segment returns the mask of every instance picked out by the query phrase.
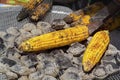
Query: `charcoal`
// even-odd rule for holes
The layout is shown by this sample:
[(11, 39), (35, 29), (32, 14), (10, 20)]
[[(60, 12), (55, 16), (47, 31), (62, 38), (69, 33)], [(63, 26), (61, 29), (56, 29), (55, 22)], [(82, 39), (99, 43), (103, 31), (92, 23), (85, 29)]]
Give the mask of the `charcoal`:
[(15, 73), (8, 71), (7, 70), (6, 74), (9, 80), (14, 80), (18, 78), (18, 75)]
[(107, 74), (104, 68), (102, 67), (98, 67), (94, 70), (93, 74), (97, 77), (101, 77), (99, 78), (105, 77), (106, 73)]
[(8, 80), (8, 79), (6, 75), (2, 73), (0, 73), (0, 80)]
[(3, 36), (3, 39), (6, 41), (14, 42), (15, 38), (16, 37), (10, 34), (7, 34)]
[(20, 34), (16, 27), (9, 27), (6, 31), (7, 33), (13, 35), (17, 37), (19, 34), (20, 36)]
[(7, 33), (3, 31), (0, 31), (0, 37), (3, 38)]
[[(31, 52), (29, 53), (18, 50), (18, 48), (21, 43), (22, 42), (32, 37), (37, 36), (50, 32), (63, 29), (68, 28), (70, 24), (66, 24), (66, 22), (62, 20), (58, 20), (53, 22), (52, 27), (49, 23), (41, 21), (37, 23), (37, 25), (30, 23), (25, 24), (23, 27), (18, 30), (16, 27), (10, 27), (5, 31), (7, 32), (1, 31), (0, 32), (0, 80), (93, 80), (93, 78), (97, 78), (97, 80), (102, 79), (108, 75), (114, 72), (119, 71), (120, 67), (120, 52), (116, 47), (111, 44), (110, 43), (104, 55), (101, 59), (100, 64), (99, 63), (95, 66), (91, 72), (87, 73), (84, 72), (82, 67), (82, 63), (83, 53), (85, 51), (86, 47), (87, 44), (88, 46), (90, 39), (91, 41), (92, 36), (88, 37), (88, 38), (85, 42), (79, 43), (80, 42), (73, 43), (69, 46), (70, 45), (63, 47), (37, 52)], [(116, 78), (119, 76), (115, 76)]]
[(60, 80), (82, 80), (79, 75), (73, 72), (67, 72), (63, 74), (60, 78)]
[(37, 61), (35, 55), (28, 55), (26, 56), (22, 56), (21, 58), (21, 62), (26, 66), (30, 68), (31, 67), (35, 67), (33, 66), (37, 65)]
[(38, 36), (42, 34), (42, 31), (39, 29), (33, 29), (31, 32), (32, 35), (34, 36)]
[(120, 65), (120, 50), (114, 57), (116, 61), (116, 63), (119, 67)]
[(69, 58), (68, 58), (63, 55), (58, 55), (54, 58), (56, 59), (56, 64), (57, 62), (60, 67), (60, 69), (65, 69), (72, 66), (72, 64)]
[(27, 76), (22, 76), (17, 80), (29, 80)]
[(51, 76), (46, 75), (41, 79), (44, 80), (58, 80), (56, 78)]
[(29, 76), (29, 80), (41, 80), (43, 77), (45, 75), (41, 73), (43, 72), (38, 71), (37, 72), (31, 73)]
[(29, 68), (18, 64), (15, 65), (11, 67), (10, 68), (11, 71), (23, 76), (29, 75), (31, 73)]
[(8, 58), (2, 57), (4, 58), (1, 58), (0, 62), (4, 64), (10, 65), (8, 66), (11, 67), (15, 65), (16, 65), (16, 61), (12, 60)]
[(58, 75), (59, 71), (59, 66), (54, 62), (49, 61), (45, 60), (44, 63), (44, 68), (43, 69), (45, 74), (48, 75), (55, 77)]
[(0, 45), (4, 43), (3, 39), (1, 37), (0, 40)]
[(69, 53), (73, 54), (74, 56), (81, 55), (82, 52), (86, 49), (85, 46), (79, 43), (73, 43), (69, 48), (67, 51)]
[(52, 28), (56, 30), (61, 30), (65, 28), (63, 27), (67, 25), (65, 21), (61, 19), (57, 19), (53, 21), (52, 24)]
[(16, 52), (18, 51), (14, 48), (10, 48), (6, 49), (6, 50), (3, 55), (8, 57), (11, 58), (20, 58), (21, 56), (19, 52)]
[(39, 29), (43, 32), (41, 33), (47, 33), (53, 31), (53, 29), (52, 29), (50, 24), (46, 22), (38, 22), (37, 25), (37, 29)]
[(25, 31), (33, 31), (31, 30), (36, 29), (36, 27), (33, 23), (28, 23), (24, 25), (23, 28)]

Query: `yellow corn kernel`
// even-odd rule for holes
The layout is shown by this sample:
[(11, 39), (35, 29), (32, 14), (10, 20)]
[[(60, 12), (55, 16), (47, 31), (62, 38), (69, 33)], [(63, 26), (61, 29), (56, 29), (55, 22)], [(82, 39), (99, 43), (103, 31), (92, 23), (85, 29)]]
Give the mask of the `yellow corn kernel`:
[(94, 66), (99, 62), (102, 56), (106, 50), (109, 43), (110, 42), (109, 33), (107, 30), (103, 30), (105, 31), (100, 31), (95, 34), (92, 39), (88, 45), (86, 50), (83, 55), (82, 63), (84, 71), (87, 72), (91, 71)]
[(49, 49), (63, 46), (68, 45), (74, 42), (77, 42), (82, 41), (88, 38), (89, 34), (88, 27), (80, 25), (78, 26), (74, 26), (76, 27), (69, 28), (62, 30), (52, 32), (45, 34), (35, 37), (31, 38), (28, 40), (22, 43), (19, 47), (20, 50), (27, 51), (39, 51)]
[(88, 15), (86, 15), (82, 17), (81, 20), (81, 24), (86, 25), (88, 25), (90, 22), (90, 18), (92, 18)]

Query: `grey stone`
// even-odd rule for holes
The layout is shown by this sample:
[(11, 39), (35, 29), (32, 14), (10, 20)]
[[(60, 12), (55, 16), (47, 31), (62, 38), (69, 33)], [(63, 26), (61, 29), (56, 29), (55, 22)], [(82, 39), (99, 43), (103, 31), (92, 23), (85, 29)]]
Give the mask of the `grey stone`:
[(56, 78), (48, 75), (46, 75), (41, 79), (44, 80), (58, 80)]
[(0, 31), (0, 37), (3, 38), (7, 33), (3, 31)]
[(89, 44), (90, 40), (91, 42), (92, 36), (91, 36), (87, 38), (87, 44)]
[(4, 43), (3, 39), (0, 37), (0, 45)]
[(15, 65), (11, 67), (10, 66), (10, 70), (20, 75), (24, 75), (25, 76), (30, 74), (31, 73), (29, 68), (21, 65), (16, 65), (18, 64)]
[(20, 34), (28, 32), (22, 28), (19, 29)]
[(68, 58), (72, 61), (74, 56), (70, 53), (66, 53), (68, 54), (64, 53), (64, 56)]
[(11, 34), (7, 34), (3, 36), (3, 40), (11, 42), (14, 42), (15, 38), (16, 37)]
[(52, 50), (50, 54), (52, 55), (56, 55), (60, 54), (64, 55), (65, 54), (63, 50), (61, 49), (54, 49), (56, 50)]
[(93, 75), (95, 75), (97, 77), (103, 77), (107, 74), (104, 68), (103, 67), (99, 67), (95, 69), (93, 73)]
[(61, 30), (65, 28), (63, 27), (67, 25), (67, 23), (62, 19), (57, 19), (53, 21), (52, 24), (52, 28), (56, 30)]
[(8, 80), (8, 79), (6, 75), (2, 73), (0, 73), (0, 80)]
[(29, 80), (27, 76), (22, 76), (17, 80)]
[(21, 57), (21, 61), (25, 66), (30, 68), (31, 67), (35, 67), (33, 66), (37, 65), (36, 55), (26, 55), (28, 56), (23, 56)]
[(45, 75), (41, 73), (43, 72), (38, 71), (37, 72), (31, 73), (29, 76), (29, 80), (41, 80), (43, 77)]
[(34, 36), (38, 36), (42, 34), (42, 31), (39, 29), (33, 29), (31, 32), (32, 35)]
[(53, 31), (53, 29), (52, 29), (50, 24), (46, 22), (38, 22), (37, 25), (37, 29), (39, 29), (43, 32), (41, 33), (47, 33)]
[(14, 41), (8, 41), (4, 43), (7, 49), (8, 48), (13, 48), (15, 44), (14, 45)]
[(16, 38), (15, 41), (16, 44), (19, 45), (23, 42), (22, 41), (26, 40), (21, 37), (23, 36), (20, 36)]
[(110, 62), (108, 61), (103, 61), (102, 63), (104, 66), (105, 67), (109, 65), (111, 65), (113, 69), (119, 69), (120, 66), (118, 65), (117, 64), (115, 59), (111, 60)]
[(109, 44), (108, 49), (109, 50), (114, 50), (114, 51), (118, 49), (114, 46), (115, 45)]
[(120, 65), (120, 51), (113, 57), (115, 57), (116, 63), (119, 67)]
[(55, 77), (58, 75), (59, 71), (59, 67), (55, 62), (49, 61), (45, 60), (47, 61), (44, 61), (44, 65), (43, 69), (45, 74), (48, 75)]
[(15, 36), (21, 35), (20, 34), (17, 28), (15, 27), (9, 27), (6, 31), (7, 33)]
[(107, 55), (103, 57), (102, 60), (109, 61), (110, 62), (113, 58), (114, 60), (114, 56), (108, 55)]
[(61, 54), (62, 55), (58, 54), (60, 55), (56, 55), (55, 59), (57, 64), (60, 66), (60, 69), (65, 69), (72, 66), (71, 60), (63, 55)]
[(9, 71), (9, 67), (6, 65), (2, 63), (0, 63), (0, 73), (7, 73), (5, 72)]
[(69, 67), (65, 72), (65, 73), (70, 72), (72, 72), (78, 74), (79, 73), (79, 69), (75, 67)]
[(108, 50), (110, 49), (106, 50), (105, 55), (105, 56), (109, 55), (113, 56), (118, 53), (118, 50)]
[(10, 59), (6, 57), (2, 57), (1, 59), (0, 57), (0, 62), (9, 66), (10, 67), (14, 66), (15, 64), (16, 66), (16, 61)]
[(115, 71), (115, 68), (114, 70), (111, 64), (109, 64), (105, 66), (106, 71), (108, 74)]
[(0, 55), (2, 55), (6, 48), (6, 45), (5, 47), (4, 42), (2, 38), (0, 38)]
[(39, 53), (41, 54), (37, 55), (37, 60), (40, 61), (48, 60), (51, 61), (55, 60), (53, 55), (50, 53)]
[(56, 76), (59, 72), (59, 67), (57, 63), (55, 61), (54, 57), (49, 54), (45, 53), (47, 54), (43, 53), (41, 53), (36, 57), (38, 58), (38, 62), (37, 69), (39, 70), (43, 70), (45, 74), (50, 75), (56, 77)]
[(25, 31), (30, 31), (37, 28), (36, 27), (33, 23), (28, 23), (24, 25), (23, 28)]
[(73, 57), (72, 61), (74, 64), (81, 65), (82, 61), (82, 57)]
[(14, 48), (10, 48), (6, 49), (6, 50), (3, 55), (8, 57), (11, 58), (17, 58), (17, 59), (21, 57), (20, 53)]
[(86, 49), (85, 46), (79, 43), (75, 43), (71, 44), (71, 47), (68, 47), (70, 48), (66, 51), (69, 53), (73, 54), (74, 56), (79, 55)]
[(60, 78), (60, 80), (81, 80), (80, 76), (79, 75), (79, 74), (72, 72), (67, 72), (63, 74)]
[(6, 74), (9, 80), (12, 80), (10, 79), (14, 80), (18, 78), (18, 75), (12, 72), (8, 71), (7, 73), (6, 71)]
[(30, 68), (29, 69), (31, 73), (32, 73), (36, 72), (36, 68), (34, 67)]
[(113, 56), (119, 52), (119, 50), (117, 50), (117, 48), (111, 44), (109, 44), (108, 48), (105, 53), (105, 57), (106, 55), (110, 55)]
[(20, 37), (21, 36), (23, 40), (23, 41), (28, 39), (32, 37), (32, 34), (29, 32), (24, 32), (26, 33), (21, 33)]

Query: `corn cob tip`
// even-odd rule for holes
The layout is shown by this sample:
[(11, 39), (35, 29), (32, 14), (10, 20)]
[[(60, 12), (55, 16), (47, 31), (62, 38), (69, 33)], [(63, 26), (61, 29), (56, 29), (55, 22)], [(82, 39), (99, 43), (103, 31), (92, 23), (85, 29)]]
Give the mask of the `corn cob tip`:
[(87, 63), (83, 63), (82, 67), (83, 65), (83, 70), (84, 72), (88, 72), (91, 71), (92, 67), (93, 69), (93, 66), (90, 62), (90, 61), (85, 62)]
[(23, 42), (23, 44), (22, 42), (18, 48), (20, 51), (29, 51), (27, 50), (31, 49), (30, 46), (31, 45), (26, 42)]

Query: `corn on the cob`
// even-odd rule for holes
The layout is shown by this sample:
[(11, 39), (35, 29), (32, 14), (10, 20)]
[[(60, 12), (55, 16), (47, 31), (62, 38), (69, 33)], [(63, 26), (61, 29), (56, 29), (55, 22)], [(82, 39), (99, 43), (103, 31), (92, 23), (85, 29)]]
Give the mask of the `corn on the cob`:
[(44, 0), (41, 4), (37, 6), (35, 10), (32, 14), (30, 18), (32, 19), (30, 20), (37, 21), (46, 15), (46, 14), (50, 9), (52, 6), (53, 0)]
[(77, 42), (85, 40), (87, 37), (88, 39), (89, 34), (88, 27), (84, 26), (80, 26), (80, 25), (75, 27), (64, 29), (66, 30), (61, 30), (45, 34), (35, 37), (32, 38), (22, 43), (19, 47), (20, 50), (27, 51), (37, 51), (49, 49), (63, 46), (68, 45), (74, 42)]
[(24, 3), (20, 3), (20, 2), (16, 0), (17, 4), (23, 5), (24, 6), (20, 12), (17, 17), (17, 20), (20, 21), (28, 17), (30, 12), (35, 8), (37, 4), (42, 2), (44, 0), (29, 0), (29, 2), (25, 4)]
[(67, 23), (71, 23), (79, 20), (82, 16), (87, 15), (91, 16), (95, 15), (95, 13), (104, 7), (103, 3), (98, 3), (100, 2), (96, 3), (88, 7), (83, 10), (81, 10), (81, 9), (72, 13), (64, 18), (65, 22)]
[(84, 71), (87, 72), (91, 71), (94, 66), (99, 62), (107, 47), (110, 41), (109, 34), (109, 32), (105, 30), (104, 31), (100, 31), (95, 34), (92, 39), (88, 45), (86, 50), (83, 55), (82, 63)]
[(90, 18), (92, 18), (88, 15), (84, 15), (84, 16), (79, 19), (81, 20), (76, 21), (71, 24), (71, 26), (80, 25), (86, 25), (87, 26), (90, 22)]
[(71, 23), (76, 21), (80, 19), (84, 14), (83, 10), (80, 10), (76, 11), (65, 17), (64, 20), (66, 23)]

